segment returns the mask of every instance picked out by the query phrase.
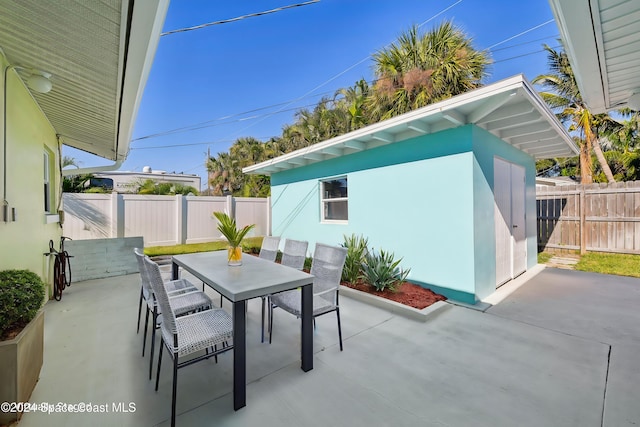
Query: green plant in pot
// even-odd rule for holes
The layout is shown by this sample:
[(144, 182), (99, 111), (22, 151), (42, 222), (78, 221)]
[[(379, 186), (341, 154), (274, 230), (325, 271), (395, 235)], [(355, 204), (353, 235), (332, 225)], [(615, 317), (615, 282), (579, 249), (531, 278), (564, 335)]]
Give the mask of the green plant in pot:
[[(40, 311), (45, 295), (45, 285), (37, 274), (27, 270), (2, 270), (0, 274), (0, 402), (27, 402), (38, 380), (43, 361), (44, 343), (44, 312)], [(18, 420), (21, 412), (0, 412), (0, 425), (10, 424)]]
[(237, 227), (236, 221), (224, 212), (214, 212), (214, 215), (218, 221), (218, 229), (227, 240), (229, 244), (228, 253), (228, 265), (237, 266), (242, 264), (242, 251), (241, 242), (248, 232), (255, 227), (255, 224), (248, 225), (239, 230)]
[(45, 285), (37, 274), (27, 270), (5, 270), (0, 272), (0, 340), (4, 340), (8, 338), (10, 332), (18, 332), (25, 326), (35, 317), (43, 302), (45, 293)]

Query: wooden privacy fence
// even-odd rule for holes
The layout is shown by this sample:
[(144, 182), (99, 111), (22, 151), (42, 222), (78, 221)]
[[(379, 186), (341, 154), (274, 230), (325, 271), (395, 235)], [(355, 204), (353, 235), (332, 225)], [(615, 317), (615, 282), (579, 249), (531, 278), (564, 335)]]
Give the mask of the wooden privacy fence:
[(640, 254), (640, 181), (633, 181), (609, 184), (573, 185), (550, 187), (538, 187), (536, 196), (538, 243), (539, 249), (558, 249), (579, 250), (582, 254), (588, 251), (610, 252), (634, 254)]
[(62, 234), (77, 240), (143, 236), (145, 246), (153, 246), (208, 242), (222, 238), (217, 228), (217, 221), (213, 216), (213, 211), (225, 211), (235, 217), (238, 226), (256, 224), (255, 228), (250, 232), (250, 236), (270, 235), (271, 231), (270, 198), (248, 198), (193, 196), (161, 196), (113, 193), (109, 194), (63, 193), (64, 222)]

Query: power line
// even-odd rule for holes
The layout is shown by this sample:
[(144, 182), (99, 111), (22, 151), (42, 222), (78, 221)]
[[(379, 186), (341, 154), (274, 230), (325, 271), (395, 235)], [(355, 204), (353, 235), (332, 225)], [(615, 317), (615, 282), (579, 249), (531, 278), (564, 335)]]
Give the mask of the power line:
[[(368, 56), (355, 64), (349, 67), (345, 70), (330, 78), (324, 82), (307, 92), (300, 97), (290, 102), (287, 106), (304, 98), (330, 82), (343, 75), (347, 72), (369, 59), (372, 55), (368, 55)], [(425, 21), (419, 25), (423, 25), (433, 19), (455, 6), (462, 2), (464, 0), (458, 0), (458, 1), (449, 6), (430, 18)], [(246, 130), (270, 116), (266, 116), (265, 118), (261, 120), (243, 128), (236, 132), (235, 135)], [(280, 111), (276, 111), (276, 112), (272, 114), (276, 114)]]
[(533, 27), (526, 30), (520, 33), (506, 39), (492, 45), (484, 50), (488, 50), (492, 49), (497, 46), (506, 42), (514, 39), (530, 32), (554, 21), (553, 19), (552, 19)]
[[(238, 113), (236, 113), (194, 124), (180, 127), (152, 134), (145, 135), (131, 140), (132, 142), (179, 133), (211, 127), (235, 123), (261, 117), (261, 115), (256, 116), (244, 117), (228, 121), (222, 121), (231, 118), (236, 117), (255, 112), (266, 110), (292, 102), (294, 101), (287, 101), (285, 102), (257, 108)], [(318, 103), (314, 103), (283, 110), (278, 111), (280, 112), (285, 112), (294, 111), (303, 108), (316, 106)], [(313, 96), (324, 96), (333, 92), (324, 92)]]
[(191, 31), (200, 29), (215, 25), (218, 25), (237, 21), (245, 19), (274, 13), (293, 8), (310, 5), (311, 4), (317, 3), (321, 0), (312, 0), (303, 3), (299, 3), (281, 7), (265, 11), (248, 14), (233, 18), (217, 21), (207, 23), (190, 27), (189, 27), (168, 31), (160, 34), (163, 36), (178, 33)]
[[(183, 132), (200, 129), (207, 127), (211, 127), (243, 121), (250, 119), (268, 117), (281, 113), (293, 111), (308, 107), (313, 107), (318, 104), (316, 103), (295, 107), (288, 109), (262, 115), (220, 123), (216, 123), (196, 128), (187, 127), (179, 128), (160, 133), (149, 135), (131, 140), (136, 141)], [(131, 150), (172, 148), (184, 146), (197, 145), (204, 145), (214, 143), (223, 143), (234, 142), (233, 138), (216, 141), (158, 146), (136, 147), (131, 147)], [(527, 56), (539, 54), (544, 52), (544, 50), (539, 50), (498, 60), (493, 62), (494, 64), (520, 58)], [(271, 108), (287, 103), (282, 103), (256, 109), (249, 111), (257, 111)], [(226, 116), (224, 117), (232, 117), (245, 114), (244, 112)], [(369, 85), (374, 84), (377, 80), (373, 79), (367, 82)], [(218, 120), (224, 119), (220, 118), (201, 123), (209, 123)], [(271, 137), (259, 137), (255, 139), (263, 140)], [(551, 47), (554, 49), (561, 47), (559, 45)], [(325, 94), (332, 92), (325, 92)]]
[[(501, 60), (497, 60), (492, 63), (497, 63), (504, 62), (515, 59), (544, 52), (544, 50), (538, 50), (536, 51), (527, 53), (502, 59)], [(558, 45), (557, 46), (553, 46), (552, 49), (556, 49), (562, 46)]]
[[(285, 102), (242, 112), (203, 122), (154, 134), (147, 135), (131, 140), (135, 141), (205, 128), (255, 119), (259, 120), (233, 133), (235, 135), (248, 129), (268, 118), (281, 113), (313, 106), (317, 104), (310, 104), (300, 107), (300, 106), (289, 109), (286, 108), (294, 103), (310, 97), (315, 91), (371, 58), (371, 54), (307, 92), (301, 96), (292, 100)], [(549, 20), (505, 39), (485, 49), (488, 50), (521, 36), (550, 23), (554, 20)], [(266, 110), (283, 105), (285, 107), (267, 114), (241, 118), (227, 122), (217, 123), (228, 118), (236, 117), (253, 112)], [(459, 0), (444, 9), (418, 25), (419, 28), (462, 2), (464, 0)], [(524, 54), (502, 59), (494, 62), (494, 64), (511, 60), (539, 53), (539, 51)], [(537, 41), (535, 40), (501, 48), (496, 50), (504, 50)], [(318, 2), (319, 0), (312, 1), (284, 7), (289, 8)], [(278, 8), (271, 11), (263, 12), (256, 14), (246, 15), (245, 17), (257, 16), (261, 14), (270, 13), (284, 8)], [(235, 20), (244, 19), (244, 16), (230, 20), (216, 22), (220, 23), (230, 22)], [(196, 27), (191, 27), (191, 29), (216, 24), (211, 23)], [(332, 92), (325, 92), (321, 94), (312, 95), (315, 97)], [(542, 40), (555, 36), (550, 36), (536, 40)], [(374, 78), (370, 83), (376, 82)], [(159, 147), (147, 147), (150, 148), (161, 148)], [(137, 149), (144, 149), (142, 146)]]
[(493, 49), (492, 52), (493, 53), (500, 51), (506, 50), (525, 45), (533, 43), (551, 38), (556, 38), (560, 35), (556, 33), (556, 34), (545, 37), (543, 37), (525, 42), (512, 45), (504, 47), (497, 49)]

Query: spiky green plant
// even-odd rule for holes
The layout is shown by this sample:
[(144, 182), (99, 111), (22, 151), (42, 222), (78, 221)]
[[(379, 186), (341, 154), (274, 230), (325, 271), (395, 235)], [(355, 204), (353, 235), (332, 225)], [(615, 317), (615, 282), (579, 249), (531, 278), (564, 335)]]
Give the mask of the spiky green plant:
[(355, 283), (361, 274), (362, 266), (365, 260), (365, 257), (368, 252), (368, 239), (354, 234), (350, 236), (344, 235), (344, 241), (342, 246), (348, 249), (342, 274), (342, 280), (348, 282)]
[(255, 224), (248, 225), (239, 230), (238, 230), (235, 219), (232, 218), (224, 212), (213, 212), (219, 223), (217, 228), (228, 241), (230, 246), (234, 248), (240, 246), (241, 241), (249, 231), (255, 227)]
[(382, 291), (388, 289), (395, 292), (396, 287), (406, 279), (410, 271), (401, 269), (399, 265), (403, 258), (396, 261), (393, 253), (380, 250), (379, 253), (372, 251), (365, 256), (365, 261), (362, 266), (362, 277), (364, 281), (372, 286), (378, 291)]

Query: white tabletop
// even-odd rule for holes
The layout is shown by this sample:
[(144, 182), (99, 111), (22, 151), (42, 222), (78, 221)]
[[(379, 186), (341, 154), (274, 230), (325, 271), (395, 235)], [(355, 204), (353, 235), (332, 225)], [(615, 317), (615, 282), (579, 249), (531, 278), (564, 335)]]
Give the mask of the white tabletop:
[(173, 263), (185, 269), (220, 293), (226, 298), (233, 302), (255, 298), (291, 289), (312, 283), (314, 276), (304, 272), (273, 262), (264, 260), (250, 254), (243, 254), (241, 266), (228, 266), (227, 261), (227, 251), (215, 251), (173, 256)]

